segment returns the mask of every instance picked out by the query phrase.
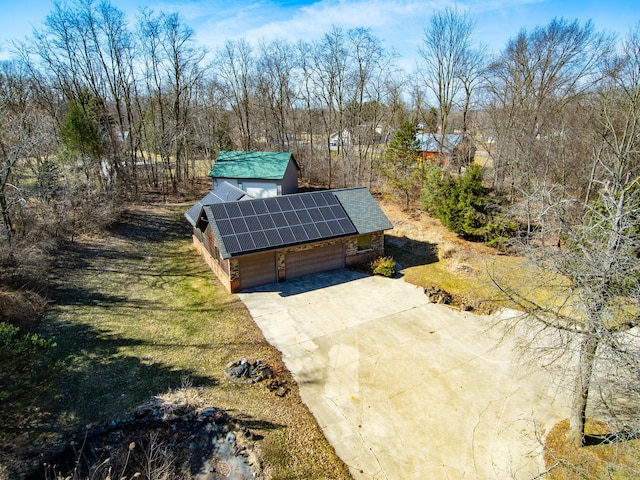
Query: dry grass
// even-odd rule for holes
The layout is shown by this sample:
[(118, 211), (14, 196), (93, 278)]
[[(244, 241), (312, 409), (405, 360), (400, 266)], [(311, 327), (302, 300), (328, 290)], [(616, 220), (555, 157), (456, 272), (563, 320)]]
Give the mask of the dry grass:
[[(226, 293), (191, 245), (190, 232), (182, 214), (190, 205), (166, 206), (154, 205), (134, 209), (126, 213), (107, 235), (79, 239), (65, 248), (57, 265), (52, 307), (39, 332), (56, 341), (50, 360), (62, 366), (52, 389), (21, 409), (38, 411), (39, 415), (30, 415), (29, 425), (21, 425), (0, 435), (8, 460), (29, 454), (32, 446), (55, 440), (61, 432), (91, 423), (120, 418), (151, 397), (176, 389), (189, 379), (191, 393), (197, 393), (197, 401), (224, 409), (262, 438), (258, 443), (268, 470), (274, 478), (349, 478), (348, 470), (325, 439), (315, 420), (301, 400), (295, 382), (283, 364), (280, 353), (268, 343), (237, 296)], [(225, 365), (242, 357), (260, 359), (272, 366), (281, 382), (286, 382), (291, 390), (284, 398), (274, 395), (263, 383), (243, 385), (230, 381), (224, 372)]]
[[(418, 210), (404, 211), (395, 204), (388, 202), (382, 202), (381, 206), (394, 225), (394, 229), (387, 234), (386, 253), (392, 256), (401, 266), (404, 277), (407, 282), (424, 287), (437, 287), (446, 291), (453, 295), (460, 295), (477, 302), (491, 303), (499, 307), (518, 308), (496, 285), (496, 281), (526, 294), (530, 298), (543, 305), (561, 301), (556, 295), (562, 291), (562, 281), (556, 278), (541, 282), (540, 273), (522, 257), (499, 255), (496, 251), (481, 244), (466, 241), (449, 231), (437, 220)], [(554, 284), (559, 288), (548, 288)]]
[[(544, 458), (546, 467), (549, 471), (546, 478), (551, 480), (606, 479), (631, 479), (640, 477), (640, 467), (639, 456), (640, 440), (635, 440), (578, 448), (567, 442), (566, 437), (569, 425), (569, 420), (565, 419), (554, 426), (545, 439), (546, 448)], [(604, 423), (588, 419), (585, 428), (585, 432), (590, 435), (605, 435), (610, 433)]]

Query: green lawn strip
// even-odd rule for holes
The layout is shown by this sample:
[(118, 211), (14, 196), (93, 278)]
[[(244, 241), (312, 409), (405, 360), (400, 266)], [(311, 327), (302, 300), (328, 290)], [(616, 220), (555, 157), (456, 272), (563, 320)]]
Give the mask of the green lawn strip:
[(563, 301), (566, 284), (557, 277), (541, 280), (541, 272), (521, 257), (500, 255), (487, 256), (477, 255), (465, 255), (464, 262), (455, 257), (440, 260), (432, 254), (422, 254), (414, 248), (407, 248), (394, 244), (385, 246), (387, 254), (391, 254), (402, 266), (407, 265), (402, 272), (406, 281), (415, 285), (426, 287), (436, 286), (452, 294), (458, 294), (479, 302), (490, 302), (500, 307), (520, 308), (499, 289), (495, 282), (519, 292), (540, 305), (547, 306), (560, 305)]
[[(53, 428), (59, 431), (122, 417), (151, 396), (163, 394), (187, 381), (200, 389), (207, 402), (245, 421), (253, 432), (264, 437), (259, 443), (274, 478), (349, 478), (348, 471), (323, 436), (315, 420), (300, 400), (295, 383), (283, 365), (280, 353), (267, 343), (246, 309), (236, 296), (226, 293), (194, 249), (182, 215), (184, 207), (164, 208), (149, 221), (156, 229), (162, 225), (163, 235), (145, 229), (146, 224), (135, 217), (149, 215), (148, 209), (133, 211), (130, 223), (123, 222), (104, 238), (83, 239), (68, 248), (67, 255), (74, 256), (70, 265), (59, 272), (56, 302), (42, 326), (42, 333), (57, 342), (50, 360), (62, 366), (54, 388), (39, 400), (56, 421)], [(277, 397), (262, 384), (239, 385), (229, 380), (224, 371), (225, 365), (243, 357), (261, 359), (271, 365), (292, 389), (285, 398)]]

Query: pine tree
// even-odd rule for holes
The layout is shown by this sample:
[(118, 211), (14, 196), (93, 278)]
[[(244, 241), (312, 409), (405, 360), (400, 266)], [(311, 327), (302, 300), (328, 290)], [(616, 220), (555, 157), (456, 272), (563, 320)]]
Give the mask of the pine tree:
[(411, 192), (419, 186), (419, 170), (421, 165), (419, 151), (420, 142), (417, 140), (415, 127), (410, 121), (406, 121), (396, 133), (394, 139), (389, 145), (383, 162), (380, 168), (380, 173), (386, 178), (390, 187), (402, 193), (405, 203), (405, 208), (408, 208)]

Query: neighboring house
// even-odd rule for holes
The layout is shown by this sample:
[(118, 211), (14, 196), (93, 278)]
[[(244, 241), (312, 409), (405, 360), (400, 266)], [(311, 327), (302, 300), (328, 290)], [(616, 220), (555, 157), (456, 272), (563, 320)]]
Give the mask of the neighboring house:
[(223, 182), (227, 182), (255, 198), (265, 198), (289, 194), (297, 192), (298, 186), (298, 176), (299, 168), (292, 154), (288, 152), (258, 152), (236, 151), (221, 151), (218, 156), (209, 174), (212, 179), (212, 191)]
[(346, 189), (294, 194), (269, 198), (251, 199), (207, 204), (204, 198), (185, 214), (192, 226), (194, 244), (228, 291), (232, 292), (316, 273), (337, 269), (367, 261), (384, 254), (384, 231), (393, 227), (366, 187)]
[(341, 135), (337, 132), (332, 133), (329, 138), (331, 147), (359, 145), (371, 145), (384, 142), (384, 134), (382, 125), (378, 124), (374, 125), (370, 123), (364, 123), (357, 126), (352, 130), (346, 129), (343, 130)]
[(460, 146), (462, 142), (462, 135), (458, 134), (448, 134), (444, 135), (437, 133), (420, 133), (415, 136), (420, 143), (419, 152), (424, 159), (434, 163), (439, 163), (446, 164)]
[(351, 145), (352, 141), (352, 133), (347, 129), (343, 129), (341, 136), (339, 132), (335, 132), (331, 134), (329, 139), (331, 147), (346, 146)]

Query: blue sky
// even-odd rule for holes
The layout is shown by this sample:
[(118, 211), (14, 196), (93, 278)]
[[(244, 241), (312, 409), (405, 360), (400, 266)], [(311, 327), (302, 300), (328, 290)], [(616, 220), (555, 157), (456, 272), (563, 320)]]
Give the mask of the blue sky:
[[(632, 0), (463, 0), (455, 2), (444, 0), (293, 0), (284, 1), (264, 0), (111, 0), (112, 4), (124, 12), (133, 20), (140, 7), (146, 6), (156, 11), (178, 11), (195, 31), (198, 43), (213, 50), (226, 40), (244, 38), (251, 42), (261, 39), (286, 38), (293, 41), (318, 39), (334, 25), (350, 28), (359, 27), (370, 28), (375, 35), (384, 41), (385, 47), (395, 49), (401, 56), (400, 65), (411, 70), (426, 26), (432, 13), (447, 6), (457, 7), (459, 11), (469, 11), (476, 21), (476, 41), (485, 43), (491, 53), (498, 53), (522, 27), (528, 30), (545, 25), (556, 16), (582, 21), (593, 20), (596, 29), (625, 34), (640, 21), (640, 1)], [(52, 7), (51, 0), (0, 0), (0, 60), (10, 58), (5, 43), (10, 39), (22, 39), (31, 33), (33, 27), (40, 27)]]

